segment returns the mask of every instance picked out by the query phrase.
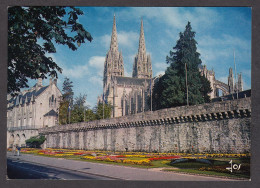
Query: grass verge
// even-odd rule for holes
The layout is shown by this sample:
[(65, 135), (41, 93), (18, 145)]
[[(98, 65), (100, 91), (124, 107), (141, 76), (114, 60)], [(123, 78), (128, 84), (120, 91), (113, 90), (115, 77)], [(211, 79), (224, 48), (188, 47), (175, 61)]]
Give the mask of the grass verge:
[(249, 181), (250, 177), (249, 175), (241, 174), (233, 173), (235, 174), (227, 173), (223, 173), (211, 171), (202, 171), (194, 169), (174, 169), (170, 168), (168, 169), (163, 169), (163, 171), (165, 171), (170, 172), (170, 171), (186, 173), (190, 174), (199, 175), (205, 175), (209, 176), (222, 177), (238, 179), (248, 179)]

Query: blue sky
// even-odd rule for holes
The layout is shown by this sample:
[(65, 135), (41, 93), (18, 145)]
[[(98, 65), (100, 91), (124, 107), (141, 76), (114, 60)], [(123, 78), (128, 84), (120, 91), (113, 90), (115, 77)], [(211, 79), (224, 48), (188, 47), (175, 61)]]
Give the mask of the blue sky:
[[(214, 69), (216, 79), (220, 80), (227, 83), (228, 71), (230, 67), (234, 68), (233, 50), (235, 52), (237, 71), (242, 73), (244, 85), (244, 89), (251, 89), (251, 8), (243, 7), (213, 7), (209, 8), (205, 7), (159, 7), (79, 7), (84, 11), (84, 15), (79, 17), (79, 21), (91, 34), (93, 38), (93, 42), (84, 44), (76, 51), (71, 51), (66, 46), (56, 45), (57, 53), (50, 55), (63, 70), (63, 74), (59, 74), (58, 86), (62, 91), (62, 85), (65, 76), (69, 77), (74, 86), (73, 89), (76, 97), (80, 94), (87, 94), (87, 103), (92, 109), (96, 104), (98, 95), (102, 95), (102, 85), (104, 61), (106, 54), (109, 49), (110, 40), (113, 22), (113, 15), (116, 15), (119, 50), (122, 51), (125, 68), (125, 76), (131, 76), (134, 58), (137, 53), (141, 19), (143, 18), (146, 47), (147, 51), (151, 56), (153, 72), (153, 76), (163, 74), (168, 65), (164, 62), (171, 49), (175, 46), (180, 34), (178, 33), (183, 32), (188, 21), (190, 21), (193, 29), (196, 33), (195, 39), (198, 43), (197, 47), (198, 51), (201, 55), (202, 64), (206, 65), (209, 70)], [(49, 81), (44, 79), (44, 84), (47, 85)], [(34, 85), (35, 81), (31, 81), (30, 86)]]

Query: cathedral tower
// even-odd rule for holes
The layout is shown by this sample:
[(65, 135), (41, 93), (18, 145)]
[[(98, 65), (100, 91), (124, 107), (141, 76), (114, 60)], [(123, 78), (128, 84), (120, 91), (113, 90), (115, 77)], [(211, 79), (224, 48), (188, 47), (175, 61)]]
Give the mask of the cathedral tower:
[(147, 55), (146, 52), (145, 42), (143, 24), (143, 20), (141, 20), (141, 25), (139, 42), (139, 46), (138, 53), (134, 59), (133, 72), (132, 76), (136, 78), (148, 78), (148, 79), (152, 78), (152, 68), (151, 59), (150, 55)]
[(229, 92), (230, 93), (234, 93), (234, 82), (233, 71), (231, 67), (229, 70), (228, 82)]
[(124, 64), (122, 54), (122, 52), (119, 53), (118, 49), (117, 32), (116, 27), (116, 23), (115, 14), (114, 16), (113, 23), (113, 27), (112, 31), (110, 47), (109, 51), (107, 53), (104, 64), (104, 79), (103, 86), (104, 92), (107, 90), (110, 84), (112, 76), (119, 76), (123, 77), (124, 75)]
[(238, 81), (237, 85), (239, 86), (237, 86), (238, 92), (244, 91), (243, 90), (243, 86), (242, 73), (241, 73), (239, 74), (238, 75)]

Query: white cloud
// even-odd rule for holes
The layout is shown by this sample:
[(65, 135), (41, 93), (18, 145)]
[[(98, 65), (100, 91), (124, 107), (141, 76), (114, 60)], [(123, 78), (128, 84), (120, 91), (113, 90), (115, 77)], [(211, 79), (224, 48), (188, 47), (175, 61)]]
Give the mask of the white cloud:
[(71, 78), (81, 78), (89, 73), (89, 71), (88, 64), (84, 64), (82, 65), (76, 65), (70, 68), (68, 68), (64, 66), (63, 67), (63, 75), (68, 77)]
[[(117, 31), (117, 36), (118, 40), (119, 50), (124, 47), (129, 48), (136, 48), (136, 44), (139, 39), (139, 34), (135, 32), (131, 31)], [(101, 35), (100, 40), (101, 43), (108, 51), (111, 40), (111, 34), (106, 34), (102, 36)]]
[(89, 63), (90, 66), (100, 69), (103, 69), (104, 67), (104, 65), (105, 57), (101, 56), (94, 56), (90, 58)]
[(155, 76), (164, 75), (165, 73), (165, 71), (160, 71), (156, 73)]
[(213, 38), (213, 37), (208, 35), (206, 36), (201, 37), (198, 41), (199, 46), (227, 46), (235, 48), (247, 49), (248, 45), (249, 43), (250, 45), (250, 41), (247, 41), (240, 38), (225, 34), (224, 34), (221, 36), (217, 37)]
[(105, 57), (101, 56), (94, 56), (90, 58), (89, 63), (90, 66), (95, 68), (96, 70), (97, 68), (98, 74), (99, 76), (103, 76), (103, 72), (104, 68)]
[(153, 75), (158, 76), (161, 74), (162, 75), (166, 74), (165, 73), (166, 68), (167, 70), (168, 64), (160, 62), (156, 63), (153, 63), (153, 70), (156, 70), (156, 73)]
[(119, 46), (131, 48), (135, 47), (136, 49), (136, 43), (139, 39), (139, 37), (138, 33), (131, 31), (128, 32), (124, 31), (119, 31), (118, 34), (118, 40)]
[(101, 77), (99, 76), (93, 76), (89, 78), (89, 80), (90, 82), (98, 84), (99, 86), (103, 86), (103, 82)]
[(203, 7), (191, 9), (184, 8), (170, 7), (147, 7), (143, 8), (137, 7), (138, 8), (133, 8), (128, 10), (128, 11), (125, 10), (118, 13), (118, 16), (131, 19), (135, 17), (138, 19), (142, 18), (141, 17), (149, 19), (153, 21), (159, 22), (163, 22), (172, 28), (182, 30), (187, 23), (187, 21), (191, 21), (192, 25), (196, 28), (200, 27), (204, 28), (214, 24), (214, 23), (218, 21), (221, 17), (217, 12), (211, 9), (205, 8)]
[(197, 40), (198, 42), (198, 51), (201, 55), (202, 62), (208, 66), (217, 68), (216, 67), (216, 63), (220, 66), (226, 66), (228, 62), (228, 64), (232, 64), (234, 60), (233, 61), (234, 55), (234, 49), (235, 51), (235, 56), (236, 62), (241, 66), (245, 66), (243, 65), (247, 64), (251, 62), (248, 62), (248, 57), (250, 57), (250, 51), (251, 51), (250, 47), (248, 48), (250, 45), (250, 41), (229, 35), (224, 34), (224, 35), (218, 37), (206, 36), (201, 37)]
[(153, 63), (153, 67), (155, 67), (157, 69), (166, 70), (166, 69), (169, 65), (167, 63), (161, 62), (157, 62), (159, 63)]
[(101, 44), (108, 50), (111, 40), (111, 35), (107, 34), (102, 36), (101, 36), (99, 41), (100, 41)]
[(71, 78), (81, 78), (89, 73), (89, 70), (87, 62), (86, 64), (70, 66), (67, 66), (66, 63), (57, 58), (54, 54), (48, 54), (45, 56), (50, 57), (51, 57), (56, 64), (62, 68), (62, 75)]

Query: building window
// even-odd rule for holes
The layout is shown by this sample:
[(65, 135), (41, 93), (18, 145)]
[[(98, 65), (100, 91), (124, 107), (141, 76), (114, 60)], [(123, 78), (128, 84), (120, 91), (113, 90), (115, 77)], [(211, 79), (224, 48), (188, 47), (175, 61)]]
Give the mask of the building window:
[(49, 99), (49, 107), (53, 107), (54, 105), (55, 102), (56, 104), (56, 99), (54, 99), (54, 95), (52, 95)]
[(23, 126), (26, 126), (26, 118), (24, 118)]

